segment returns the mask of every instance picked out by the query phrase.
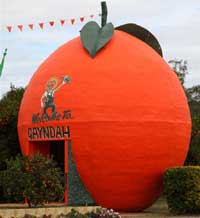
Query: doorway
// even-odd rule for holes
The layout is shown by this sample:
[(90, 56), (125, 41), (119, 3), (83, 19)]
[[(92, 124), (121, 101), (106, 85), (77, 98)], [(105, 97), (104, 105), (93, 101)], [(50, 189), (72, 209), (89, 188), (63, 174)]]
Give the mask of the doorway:
[(62, 172), (63, 179), (62, 183), (65, 184), (66, 188), (65, 187), (65, 192), (63, 201), (66, 203), (67, 203), (67, 197), (66, 199), (67, 191), (67, 173), (65, 169), (66, 169), (65, 156), (65, 141), (61, 140), (57, 140), (53, 141), (50, 141), (50, 152), (49, 150), (50, 158), (51, 156), (56, 163), (58, 168), (59, 167), (61, 170), (61, 174)]
[(56, 140), (54, 141), (50, 141), (50, 156), (52, 156), (54, 161), (58, 164), (57, 165), (61, 170), (64, 175), (65, 170), (64, 157), (64, 143), (65, 145), (64, 141), (60, 140)]

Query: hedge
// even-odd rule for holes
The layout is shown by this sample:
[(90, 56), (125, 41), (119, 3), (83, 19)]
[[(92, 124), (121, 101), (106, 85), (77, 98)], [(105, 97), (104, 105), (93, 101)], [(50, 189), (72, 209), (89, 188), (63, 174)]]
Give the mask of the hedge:
[(164, 174), (164, 193), (165, 193), (169, 209), (171, 212), (180, 214), (183, 213), (200, 213), (200, 166), (187, 166), (183, 167), (176, 167), (167, 169)]

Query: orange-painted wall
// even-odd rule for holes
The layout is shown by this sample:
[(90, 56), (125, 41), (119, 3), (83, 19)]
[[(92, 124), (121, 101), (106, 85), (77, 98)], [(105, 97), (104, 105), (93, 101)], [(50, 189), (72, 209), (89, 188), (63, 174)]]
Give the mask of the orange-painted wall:
[(30, 142), (29, 143), (29, 155), (37, 153), (40, 153), (45, 156), (48, 156), (50, 152), (50, 143), (47, 141), (35, 141), (37, 142), (32, 141)]
[[(23, 98), (20, 110), (18, 128), (22, 152), (27, 153), (31, 147), (27, 135), (27, 128), (43, 126), (55, 126), (68, 125), (70, 129), (74, 159), (79, 173), (83, 182), (98, 205), (119, 210), (141, 210), (152, 204), (162, 192), (162, 176), (165, 169), (172, 166), (182, 165), (186, 156), (190, 139), (191, 123), (189, 110), (184, 92), (177, 77), (164, 60), (151, 48), (142, 41), (123, 32), (115, 31), (113, 39), (92, 60), (81, 44), (80, 38), (78, 37), (60, 47), (41, 65), (31, 79)], [(36, 124), (32, 124), (32, 113), (42, 113), (41, 102), (41, 97), (45, 91), (45, 87), (48, 80), (53, 77), (57, 77), (61, 83), (64, 75), (69, 75), (72, 81), (68, 84), (64, 84), (54, 95), (54, 102), (56, 106), (56, 111), (60, 113), (66, 109), (71, 110), (72, 118), (68, 120), (52, 121)]]

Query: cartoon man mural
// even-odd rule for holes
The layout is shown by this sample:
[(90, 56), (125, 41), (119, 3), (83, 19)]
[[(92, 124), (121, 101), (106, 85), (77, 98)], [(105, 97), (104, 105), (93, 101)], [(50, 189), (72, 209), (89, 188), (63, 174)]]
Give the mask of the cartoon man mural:
[(43, 110), (43, 114), (46, 114), (47, 116), (47, 109), (50, 108), (51, 108), (52, 114), (54, 117), (56, 114), (56, 105), (54, 103), (54, 93), (58, 91), (64, 84), (66, 84), (70, 83), (71, 80), (69, 76), (64, 76), (62, 79), (62, 81), (59, 85), (58, 82), (58, 78), (56, 77), (51, 77), (48, 81), (46, 85), (46, 89), (44, 93), (41, 98), (41, 106)]

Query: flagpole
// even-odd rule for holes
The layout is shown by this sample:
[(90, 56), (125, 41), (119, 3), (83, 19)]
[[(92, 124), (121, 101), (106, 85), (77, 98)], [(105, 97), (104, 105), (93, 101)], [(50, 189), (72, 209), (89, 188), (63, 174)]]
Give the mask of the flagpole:
[(7, 48), (6, 48), (3, 54), (3, 56), (0, 66), (0, 77), (2, 74), (3, 68), (5, 60), (5, 56), (7, 55)]

